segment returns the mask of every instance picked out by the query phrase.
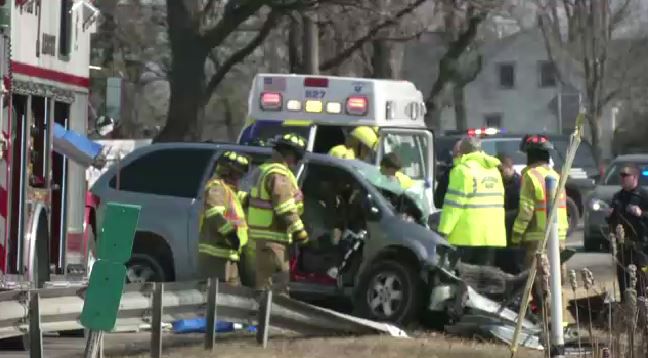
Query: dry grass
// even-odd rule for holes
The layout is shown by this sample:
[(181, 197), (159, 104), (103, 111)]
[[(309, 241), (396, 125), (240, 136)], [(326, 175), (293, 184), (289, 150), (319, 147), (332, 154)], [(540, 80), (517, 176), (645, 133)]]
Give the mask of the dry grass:
[[(379, 358), (414, 357), (422, 357), (429, 358), (438, 357), (451, 358), (458, 357), (484, 358), (505, 357), (510, 355), (507, 345), (483, 344), (470, 340), (462, 340), (435, 335), (429, 335), (424, 337), (407, 339), (382, 336), (349, 337), (341, 338), (321, 338), (299, 339), (276, 338), (270, 339), (268, 347), (264, 350), (256, 345), (253, 338), (226, 343), (218, 344), (215, 353), (205, 352), (202, 347), (180, 348), (165, 352), (164, 357), (176, 358), (205, 357), (250, 357), (268, 357), (286, 358), (299, 357), (322, 358), (365, 357)], [(542, 353), (534, 351), (523, 351), (518, 355), (530, 358), (542, 357)], [(148, 357), (148, 355), (140, 355), (141, 358)]]

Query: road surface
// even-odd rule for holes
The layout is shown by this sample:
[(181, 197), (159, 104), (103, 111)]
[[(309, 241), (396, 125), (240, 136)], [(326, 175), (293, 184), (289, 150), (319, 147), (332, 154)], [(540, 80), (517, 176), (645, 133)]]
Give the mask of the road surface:
[[(567, 242), (568, 247), (578, 251), (567, 263), (568, 269), (579, 270), (586, 267), (592, 271), (599, 287), (603, 286), (610, 287), (611, 283), (614, 278), (612, 257), (608, 254), (600, 253), (585, 253), (583, 249), (583, 232), (581, 227)], [(121, 356), (120, 352), (128, 351), (130, 353), (146, 353), (150, 339), (150, 334), (146, 332), (139, 333), (119, 333), (107, 335), (105, 340), (106, 352), (107, 356)], [(44, 338), (44, 356), (53, 358), (74, 357), (82, 357), (85, 344), (84, 338), (49, 336)], [(164, 340), (166, 346), (174, 347), (201, 344), (202, 335), (182, 335), (166, 334)], [(0, 351), (1, 358), (25, 358), (30, 356), (26, 352), (10, 351)], [(579, 273), (579, 285), (582, 286)]]

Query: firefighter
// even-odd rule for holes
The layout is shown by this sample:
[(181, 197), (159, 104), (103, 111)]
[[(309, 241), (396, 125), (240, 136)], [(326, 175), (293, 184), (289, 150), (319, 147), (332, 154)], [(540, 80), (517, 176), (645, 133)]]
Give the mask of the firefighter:
[(637, 284), (635, 288), (642, 297), (648, 282), (646, 275), (648, 268), (648, 257), (646, 249), (648, 245), (648, 192), (639, 185), (640, 171), (634, 164), (628, 164), (623, 166), (619, 172), (622, 189), (614, 195), (608, 213), (607, 221), (610, 226), (611, 232), (615, 232), (617, 225), (622, 225), (624, 229), (625, 240), (619, 246), (617, 257), (617, 279), (622, 293), (628, 286), (629, 278), (626, 272), (628, 265), (633, 264), (637, 267)]
[(395, 179), (403, 190), (406, 190), (410, 188), (414, 185), (414, 181), (410, 177), (406, 175), (401, 172), (402, 166), (400, 159), (396, 153), (392, 152), (385, 155), (381, 161), (380, 166), (381, 173), (386, 176)]
[(454, 167), (450, 173), (448, 187), (444, 200), (438, 231), (448, 238), (449, 243), (458, 246), (462, 261), (470, 264), (481, 265), (494, 265), (494, 248), (506, 246), (505, 218), (504, 205), (504, 190), (501, 176), (499, 170), (500, 161), (482, 151), (480, 139), (472, 137), (464, 137), (458, 145), (458, 157), (454, 162)]
[[(546, 206), (547, 200), (545, 189), (545, 178), (551, 176), (558, 181), (560, 176), (550, 166), (550, 152), (553, 148), (552, 143), (544, 135), (526, 135), (520, 145), (520, 150), (527, 153), (527, 166), (523, 171), (521, 183), (518, 213), (513, 226), (512, 244), (521, 244), (526, 249), (525, 262), (526, 269), (532, 263), (539, 244), (544, 240), (547, 210)], [(558, 228), (561, 251), (564, 247), (568, 225), (565, 194), (563, 189), (560, 195), (557, 215), (558, 219)]]
[(301, 218), (303, 211), (303, 203), (302, 194), (295, 177), (292, 171), (302, 158), (306, 147), (305, 139), (295, 134), (290, 133), (276, 137), (273, 143), (272, 160), (260, 166), (256, 183), (250, 192), (248, 215), (249, 235), (256, 245), (256, 289), (275, 289), (281, 294), (286, 294), (289, 277), (289, 253), (288, 246), (294, 241), (304, 245), (309, 238)]
[(238, 196), (237, 188), (240, 180), (249, 168), (249, 161), (248, 157), (233, 151), (227, 151), (218, 159), (215, 175), (207, 183), (204, 191), (205, 195), (204, 206), (200, 221), (200, 233), (198, 255), (199, 272), (203, 278), (216, 277), (221, 281), (239, 287), (241, 283), (238, 265), (242, 248), (246, 245), (248, 238), (248, 230), (244, 211)]
[(378, 136), (376, 130), (367, 126), (359, 126), (352, 130), (347, 139), (345, 144), (341, 144), (334, 147), (329, 151), (329, 155), (342, 159), (356, 159), (371, 163), (378, 141)]

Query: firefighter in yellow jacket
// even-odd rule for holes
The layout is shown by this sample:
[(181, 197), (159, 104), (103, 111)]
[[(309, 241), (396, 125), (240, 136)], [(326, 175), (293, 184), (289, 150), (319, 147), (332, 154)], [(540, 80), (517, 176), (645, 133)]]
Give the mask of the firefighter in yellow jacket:
[(241, 284), (238, 265), (242, 249), (248, 241), (247, 225), (244, 211), (238, 196), (238, 187), (239, 181), (249, 168), (249, 158), (233, 151), (227, 151), (222, 154), (217, 163), (215, 174), (207, 183), (204, 192), (204, 208), (200, 220), (200, 233), (198, 249), (198, 265), (201, 276), (205, 278), (216, 277), (221, 281), (237, 286)]
[(447, 237), (451, 244), (458, 246), (462, 261), (472, 264), (481, 265), (493, 265), (495, 248), (506, 246), (505, 216), (504, 205), (504, 190), (501, 175), (498, 168), (500, 161), (482, 151), (479, 139), (472, 137), (467, 137), (462, 139), (458, 145), (458, 156), (450, 173), (448, 187), (444, 200), (438, 231)]
[(303, 211), (303, 203), (302, 194), (295, 177), (292, 171), (302, 158), (305, 151), (306, 143), (305, 139), (295, 134), (290, 133), (276, 137), (273, 143), (272, 160), (260, 166), (258, 170), (256, 183), (249, 193), (248, 222), (250, 239), (256, 243), (256, 289), (274, 289), (283, 294), (287, 293), (287, 287), (289, 279), (289, 245), (294, 241), (303, 244), (308, 241), (308, 236), (301, 218)]
[(337, 158), (351, 160), (356, 159), (368, 162), (370, 162), (375, 151), (378, 141), (378, 136), (376, 130), (367, 126), (360, 126), (353, 129), (347, 138), (346, 143), (335, 146), (329, 152), (330, 155)]
[[(519, 210), (513, 226), (512, 244), (522, 244), (526, 251), (525, 265), (528, 267), (532, 262), (539, 245), (544, 239), (547, 217), (547, 196), (545, 192), (545, 177), (552, 176), (558, 181), (560, 175), (549, 166), (550, 158), (550, 152), (553, 148), (552, 143), (543, 135), (526, 135), (520, 145), (520, 150), (527, 153), (527, 166), (523, 171), (521, 182)], [(560, 195), (557, 215), (559, 238), (563, 249), (568, 226), (566, 203), (566, 197), (564, 191)]]

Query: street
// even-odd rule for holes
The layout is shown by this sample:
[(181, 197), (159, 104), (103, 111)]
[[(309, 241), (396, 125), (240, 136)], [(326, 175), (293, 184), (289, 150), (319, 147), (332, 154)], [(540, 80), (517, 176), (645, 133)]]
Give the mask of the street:
[[(567, 241), (567, 247), (574, 249), (578, 252), (567, 262), (568, 269), (576, 269), (578, 274), (579, 286), (583, 287), (578, 270), (587, 267), (593, 272), (596, 284), (599, 289), (605, 287), (609, 288), (614, 277), (612, 260), (610, 254), (600, 253), (583, 253), (583, 232), (581, 226)], [(126, 352), (130, 354), (147, 352), (151, 333), (145, 332), (137, 333), (116, 333), (107, 335), (105, 341), (107, 355), (119, 356)], [(73, 357), (82, 356), (85, 343), (84, 338), (62, 337), (52, 335), (44, 337), (44, 348), (45, 356), (54, 358)], [(201, 344), (202, 334), (185, 334), (181, 335), (169, 333), (165, 335), (164, 340), (165, 347), (178, 347)], [(24, 358), (29, 356), (28, 352), (4, 351), (0, 355), (4, 358)], [(570, 283), (563, 283), (566, 288)]]

